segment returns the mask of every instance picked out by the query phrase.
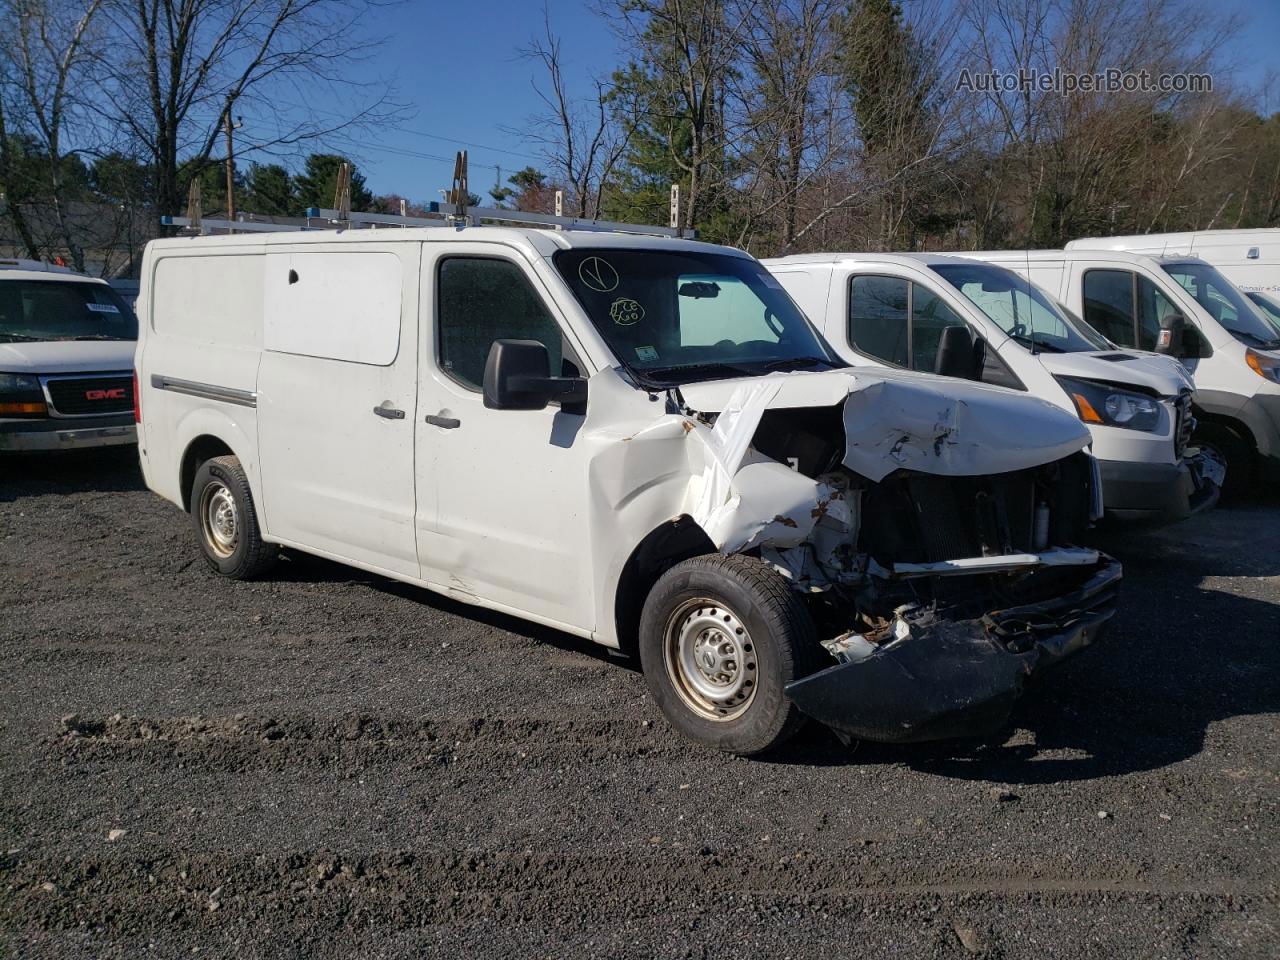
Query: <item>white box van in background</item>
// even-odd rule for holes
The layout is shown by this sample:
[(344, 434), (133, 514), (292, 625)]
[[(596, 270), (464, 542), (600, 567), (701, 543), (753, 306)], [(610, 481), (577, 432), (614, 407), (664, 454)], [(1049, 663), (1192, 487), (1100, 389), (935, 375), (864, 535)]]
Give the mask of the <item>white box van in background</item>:
[(1280, 228), (1232, 229), (1080, 239), (1067, 243), (1066, 249), (1110, 249), (1161, 256), (1193, 256), (1211, 264), (1242, 291), (1270, 293), (1280, 300)]

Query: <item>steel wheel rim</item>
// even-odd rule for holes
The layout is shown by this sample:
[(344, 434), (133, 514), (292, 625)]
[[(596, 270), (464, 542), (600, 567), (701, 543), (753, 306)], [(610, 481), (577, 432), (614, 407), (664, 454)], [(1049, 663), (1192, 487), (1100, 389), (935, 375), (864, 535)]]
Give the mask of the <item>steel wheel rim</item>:
[(755, 645), (740, 617), (722, 602), (708, 598), (696, 598), (683, 602), (669, 617), (664, 634), (664, 660), (668, 677), (684, 705), (701, 718), (717, 722), (736, 720), (752, 705), (758, 684), (758, 663)]
[(239, 541), (239, 527), (238, 510), (235, 498), (229, 488), (220, 481), (215, 480), (207, 484), (202, 492), (199, 508), (202, 532), (207, 545), (218, 557), (227, 558), (234, 553)]

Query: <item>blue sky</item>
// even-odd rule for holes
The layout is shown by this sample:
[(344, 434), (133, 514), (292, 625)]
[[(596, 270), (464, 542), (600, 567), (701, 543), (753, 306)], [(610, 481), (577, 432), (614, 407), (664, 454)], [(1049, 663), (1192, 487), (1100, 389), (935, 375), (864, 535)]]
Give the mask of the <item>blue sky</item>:
[[(394, 77), (401, 99), (411, 105), (415, 116), (392, 129), (383, 129), (355, 152), (359, 166), (375, 193), (398, 193), (417, 200), (437, 199), (437, 189), (450, 183), (453, 152), (464, 147), (470, 151), (471, 190), (485, 196), (501, 165), (504, 178), (522, 166), (538, 163), (536, 151), (511, 129), (520, 129), (539, 106), (532, 84), (538, 68), (517, 54), (542, 28), (541, 0), (471, 0), (466, 3), (410, 0), (403, 4), (378, 9), (367, 24), (372, 33), (390, 37), (375, 60), (355, 67), (362, 77)], [(578, 89), (585, 89), (592, 75), (606, 76), (628, 58), (605, 21), (582, 0), (546, 0), (553, 28), (562, 37), (567, 71)], [(1215, 8), (1238, 11), (1247, 23), (1234, 50), (1225, 59), (1241, 64), (1239, 80), (1255, 87), (1270, 73), (1279, 75), (1268, 108), (1280, 111), (1280, 3), (1275, 0), (1219, 0)]]

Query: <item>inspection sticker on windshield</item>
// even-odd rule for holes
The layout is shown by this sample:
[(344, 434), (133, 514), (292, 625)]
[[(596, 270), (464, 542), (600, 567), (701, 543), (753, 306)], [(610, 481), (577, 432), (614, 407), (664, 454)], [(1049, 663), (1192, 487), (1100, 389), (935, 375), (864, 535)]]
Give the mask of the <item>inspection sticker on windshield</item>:
[(119, 314), (119, 309), (115, 306), (110, 304), (90, 303), (85, 304), (91, 312)]
[(652, 346), (639, 346), (635, 348), (635, 352), (638, 358), (645, 361), (653, 361), (658, 359), (659, 355), (657, 350)]

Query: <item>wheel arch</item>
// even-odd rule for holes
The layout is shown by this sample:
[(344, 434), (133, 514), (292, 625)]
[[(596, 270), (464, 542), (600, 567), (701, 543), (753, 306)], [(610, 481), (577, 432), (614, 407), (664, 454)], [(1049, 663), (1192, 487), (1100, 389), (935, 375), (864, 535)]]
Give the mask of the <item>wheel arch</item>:
[(640, 615), (649, 593), (662, 574), (679, 562), (697, 556), (716, 553), (716, 548), (704, 530), (686, 513), (665, 522), (646, 534), (629, 554), (621, 569), (614, 594), (612, 618), (619, 649), (628, 654), (635, 654), (638, 649)]

